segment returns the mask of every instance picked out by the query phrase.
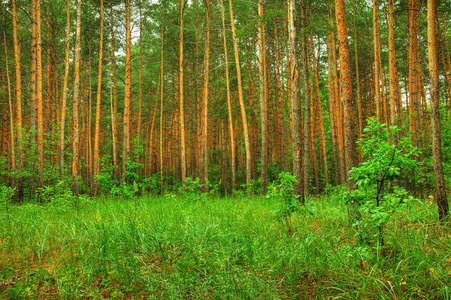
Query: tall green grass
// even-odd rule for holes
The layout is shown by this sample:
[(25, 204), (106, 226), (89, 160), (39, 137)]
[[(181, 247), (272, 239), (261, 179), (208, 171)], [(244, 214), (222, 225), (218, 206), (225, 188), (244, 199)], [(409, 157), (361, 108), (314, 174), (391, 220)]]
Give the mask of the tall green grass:
[(203, 201), (196, 201), (173, 195), (169, 197), (147, 197), (126, 201), (103, 197), (93, 202), (83, 202), (73, 206), (50, 204), (43, 205), (29, 204), (9, 208), (9, 218), (3, 210), (0, 215), (0, 299), (77, 299), (85, 297), (92, 299), (108, 298), (125, 299), (145, 298), (156, 299), (451, 299), (451, 260), (450, 227), (434, 223), (436, 206), (412, 204), (403, 214), (399, 214), (386, 230), (387, 249), (377, 249), (375, 245), (362, 243), (348, 225), (346, 206), (335, 199), (313, 199), (308, 209), (295, 213), (290, 219), (278, 219), (277, 214), (279, 205), (261, 197), (208, 199)]

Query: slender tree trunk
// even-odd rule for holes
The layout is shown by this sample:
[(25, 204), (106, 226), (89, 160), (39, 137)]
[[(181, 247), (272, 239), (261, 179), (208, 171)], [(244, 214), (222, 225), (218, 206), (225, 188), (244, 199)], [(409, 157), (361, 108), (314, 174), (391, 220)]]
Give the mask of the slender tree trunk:
[(162, 25), (161, 42), (161, 46), (160, 69), (160, 114), (159, 143), (159, 147), (160, 169), (160, 191), (163, 196), (164, 192), (164, 179), (163, 172), (164, 174), (163, 163), (163, 106), (164, 84), (164, 80), (163, 75), (164, 67), (163, 69), (164, 57), (164, 35), (165, 31), (164, 24), (164, 5), (162, 8)]
[(111, 38), (111, 60), (112, 66), (113, 72), (112, 70), (113, 84), (113, 95), (112, 126), (113, 150), (114, 178), (118, 178), (118, 173), (119, 169), (118, 162), (118, 150), (117, 152), (118, 145), (117, 140), (118, 142), (117, 115), (117, 83), (116, 70), (115, 47), (115, 43), (113, 23), (113, 10), (111, 7), (110, 14)]
[(59, 151), (59, 161), (60, 181), (64, 181), (65, 177), (64, 165), (65, 161), (64, 157), (65, 139), (65, 128), (66, 110), (67, 96), (67, 92), (69, 73), (69, 60), (70, 38), (70, 0), (67, 0), (66, 13), (66, 28), (65, 51), (65, 71), (64, 76), (62, 96), (61, 105), (60, 132)]
[(338, 43), (340, 62), (340, 71), (341, 85), (343, 94), (343, 98), (345, 118), (344, 130), (345, 140), (346, 166), (346, 173), (348, 176), (347, 181), (347, 189), (351, 190), (355, 189), (354, 182), (349, 174), (352, 168), (357, 165), (356, 156), (356, 152), (354, 114), (354, 103), (352, 91), (352, 84), (350, 60), (348, 44), (347, 26), (346, 24), (344, 0), (335, 0), (335, 4), (338, 38)]
[[(36, 65), (37, 71), (37, 78), (36, 76), (37, 84), (36, 104), (37, 110), (37, 129), (38, 151), (38, 188), (43, 188), (44, 164), (43, 129), (43, 120), (42, 111), (43, 107), (42, 90), (42, 56), (41, 33), (41, 28), (40, 5), (40, 0), (36, 0), (36, 6), (35, 16), (37, 25), (36, 30), (36, 55), (37, 61)], [(42, 201), (41, 195), (39, 193), (39, 200)]]
[(288, 20), (289, 27), (288, 31), (289, 39), (289, 56), (291, 73), (289, 75), (292, 85), (288, 88), (291, 90), (292, 118), (292, 134), (293, 168), (293, 173), (297, 181), (294, 185), (294, 195), (303, 195), (301, 165), (301, 147), (302, 143), (301, 130), (301, 104), (299, 86), (300, 86), (299, 79), (299, 74), (297, 45), (296, 18), (296, 2), (293, 0), (288, 0)]
[[(356, 11), (356, 2), (357, 1), (353, 0), (354, 16), (354, 33), (355, 55), (356, 73), (357, 93), (358, 115), (358, 137), (359, 141), (362, 137), (363, 131), (363, 113), (361, 89), (360, 78), (359, 63), (357, 35), (356, 16), (357, 12)], [(359, 162), (363, 162), (363, 154), (361, 148), (359, 148)]]
[[(138, 98), (139, 103), (138, 114), (137, 135), (139, 143), (141, 143), (141, 137), (142, 115), (142, 79), (143, 65), (142, 44), (143, 27), (142, 14), (142, 10), (140, 7), (139, 12), (139, 100)], [(139, 162), (139, 157), (138, 160)]]
[(378, 4), (377, 0), (373, 0), (373, 36), (374, 40), (375, 74), (375, 79), (374, 83), (376, 94), (375, 94), (377, 122), (379, 123), (383, 123), (382, 116), (383, 112), (382, 112), (381, 89), (380, 81), (381, 83), (380, 74), (381, 67), (380, 52), (379, 26), (378, 13)]
[(246, 184), (248, 187), (251, 183), (251, 175), (252, 160), (250, 148), (249, 136), (247, 118), (245, 109), (242, 82), (241, 67), (239, 57), (238, 45), (237, 44), (235, 26), (233, 12), (232, 0), (229, 0), (230, 20), (231, 22), (232, 36), (234, 48), (235, 59), (237, 75), (238, 91), (238, 95), (242, 120), (243, 124), (243, 131), (245, 147), (246, 155)]
[[(304, 32), (307, 26), (306, 21), (306, 5), (305, 0), (301, 5), (301, 31), (303, 32), (301, 41), (303, 69), (304, 85), (304, 131), (303, 140), (304, 144), (303, 149), (303, 186), (303, 193), (301, 203), (304, 204), (310, 195), (310, 191), (309, 187), (310, 183), (310, 114), (310, 107), (311, 103), (310, 98), (309, 75), (309, 64), (310, 64), (308, 56), (308, 35)], [(291, 1), (294, 3), (294, 0)]]
[[(3, 32), (3, 40), (5, 56), (5, 68), (7, 81), (8, 99), (9, 106), (10, 128), (10, 153), (11, 171), (14, 172), (16, 171), (16, 162), (15, 150), (14, 127), (14, 116), (12, 100), (12, 95), (10, 77), (9, 72), (8, 57), (7, 44), (6, 33), (6, 29), (3, 12), (3, 8), (2, 10)], [(15, 177), (10, 177), (10, 183), (12, 187), (15, 187)]]
[(132, 85), (131, 70), (131, 40), (130, 17), (130, 12), (131, 0), (125, 0), (126, 21), (125, 25), (126, 37), (126, 51), (125, 74), (125, 88), (124, 103), (123, 126), (123, 144), (122, 146), (123, 150), (122, 173), (122, 182), (126, 182), (126, 174), (127, 162), (130, 150), (130, 112), (131, 90)]
[(22, 129), (22, 88), (21, 81), (22, 77), (21, 72), (21, 61), (20, 46), (19, 33), (18, 16), (16, 4), (16, 0), (12, 0), (12, 10), (13, 32), (14, 53), (15, 69), (15, 79), (16, 87), (15, 85), (16, 97), (16, 123), (18, 150), (18, 169), (19, 175), (16, 179), (16, 189), (15, 194), (16, 201), (23, 201), (23, 180), (22, 176), (23, 160), (23, 152)]
[(98, 186), (97, 188), (98, 181), (97, 177), (99, 173), (100, 169), (100, 160), (99, 162), (100, 154), (99, 144), (100, 138), (100, 125), (101, 111), (102, 89), (102, 71), (103, 49), (103, 26), (104, 22), (103, 13), (103, 0), (100, 0), (100, 27), (99, 50), (98, 75), (97, 86), (96, 118), (95, 123), (94, 153), (94, 170), (93, 179), (92, 194), (97, 196), (98, 190)]
[(230, 141), (231, 155), (231, 172), (232, 180), (231, 185), (232, 191), (236, 189), (235, 185), (236, 179), (236, 154), (234, 134), (233, 127), (232, 108), (230, 88), (229, 75), (228, 62), (227, 39), (226, 29), (225, 24), (224, 1), (221, 1), (221, 8), (223, 31), (224, 48), (225, 58), (226, 78), (227, 96), (228, 118), (228, 125)]
[(200, 183), (204, 192), (208, 192), (208, 102), (209, 82), (209, 78), (210, 50), (210, 0), (206, 0), (206, 19), (207, 25), (205, 43), (205, 51), (204, 62), (205, 66), (204, 73), (204, 79), (202, 93), (201, 125), (200, 161), (199, 167), (201, 176), (200, 177)]
[(80, 75), (80, 63), (81, 41), (81, 0), (77, 0), (77, 18), (76, 39), (74, 59), (74, 75), (73, 98), (73, 103), (72, 107), (73, 111), (72, 115), (73, 129), (72, 135), (73, 137), (73, 166), (72, 170), (73, 186), (73, 194), (78, 197), (78, 159), (79, 153), (78, 149), (79, 137), (79, 128), (78, 113), (79, 97)]
[(263, 17), (263, 0), (258, 0), (258, 15), (260, 20), (258, 28), (258, 42), (259, 64), (259, 96), (261, 119), (261, 142), (262, 146), (261, 151), (261, 182), (264, 195), (267, 191), (267, 167), (268, 163), (267, 150), (267, 119), (266, 88), (265, 59), (266, 52), (264, 45), (264, 24), (262, 19)]
[[(390, 122), (391, 126), (395, 126), (397, 117), (396, 116), (396, 104), (400, 102), (398, 98), (399, 94), (398, 85), (399, 87), (399, 82), (397, 82), (398, 77), (397, 73), (396, 60), (396, 54), (394, 42), (394, 19), (393, 4), (393, 0), (388, 0), (388, 23), (389, 61), (389, 71), (390, 93)], [(395, 145), (397, 142), (397, 138), (394, 134), (392, 137), (392, 141)], [(398, 107), (398, 116), (402, 112)]]
[(449, 216), (449, 210), (445, 184), (443, 170), (441, 147), (441, 130), (439, 104), (439, 84), (438, 63), (437, 48), (436, 21), (437, 21), (435, 0), (428, 0), (427, 4), (428, 38), (429, 71), (430, 77), (430, 88), (431, 110), (433, 138), (433, 167), (435, 175), (436, 189), (436, 196), (439, 216), (439, 220), (442, 221)]
[[(36, 70), (37, 56), (36, 50), (37, 46), (36, 41), (37, 30), (36, 13), (36, 0), (31, 0), (31, 47), (30, 86), (30, 127), (35, 129), (31, 131), (30, 138), (30, 142), (36, 144), (36, 132), (37, 126), (36, 121), (36, 74)], [(34, 159), (28, 162), (30, 172), (29, 183), (29, 193), (32, 199), (35, 195), (35, 173), (36, 163)], [(30, 154), (34, 157), (36, 154), (35, 148), (31, 146), (30, 150)]]
[(183, 61), (183, 33), (184, 19), (183, 17), (185, 5), (185, 0), (181, 0), (180, 15), (180, 25), (179, 48), (180, 53), (179, 60), (179, 89), (180, 97), (179, 95), (180, 103), (180, 127), (181, 145), (180, 143), (181, 149), (181, 178), (183, 187), (185, 190), (186, 182), (185, 184), (186, 172), (186, 156), (185, 133), (185, 123), (184, 100), (184, 86), (183, 82), (184, 78)]

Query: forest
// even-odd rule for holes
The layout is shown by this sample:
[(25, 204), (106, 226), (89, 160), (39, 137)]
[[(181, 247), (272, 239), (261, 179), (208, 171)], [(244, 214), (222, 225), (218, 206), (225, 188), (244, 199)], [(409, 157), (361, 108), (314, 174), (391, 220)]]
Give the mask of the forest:
[(0, 299), (102, 299), (451, 299), (451, 258), (448, 196), (451, 186), (451, 71), (450, 36), (451, 2), (444, 0), (2, 0), (1, 4), (0, 70)]

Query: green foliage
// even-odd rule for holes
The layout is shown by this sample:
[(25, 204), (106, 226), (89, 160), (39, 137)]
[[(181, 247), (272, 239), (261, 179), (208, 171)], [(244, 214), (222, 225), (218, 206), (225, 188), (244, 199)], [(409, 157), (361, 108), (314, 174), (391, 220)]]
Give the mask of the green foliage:
[(74, 196), (70, 187), (62, 181), (60, 181), (55, 185), (51, 185), (45, 186), (41, 189), (38, 189), (37, 193), (39, 193), (42, 200), (46, 202), (49, 202), (49, 206), (56, 212), (66, 212), (72, 208), (78, 208), (82, 205), (85, 205), (91, 202), (90, 198), (86, 194)]
[(268, 192), (266, 196), (267, 199), (272, 199), (279, 202), (280, 206), (277, 214), (279, 217), (284, 218), (291, 216), (298, 208), (298, 200), (299, 196), (294, 195), (294, 190), (293, 183), (297, 182), (296, 177), (288, 172), (283, 172), (278, 175), (278, 180), (274, 182), (268, 186)]
[[(418, 166), (415, 159), (420, 151), (412, 145), (411, 139), (407, 136), (402, 138), (394, 145), (391, 141), (391, 135), (399, 135), (400, 129), (391, 126), (387, 132), (385, 125), (375, 122), (374, 118), (369, 120), (368, 127), (364, 129), (363, 136), (359, 143), (365, 160), (357, 167), (352, 169), (351, 176), (355, 183), (357, 189), (345, 193), (345, 198), (349, 205), (355, 206), (362, 217), (354, 219), (357, 230), (357, 235), (363, 240), (369, 242), (375, 239), (383, 245), (383, 228), (393, 218), (396, 213), (401, 212), (405, 204), (415, 199), (403, 188), (397, 184), (404, 174), (408, 174)], [(377, 233), (373, 233), (373, 229), (377, 229)]]

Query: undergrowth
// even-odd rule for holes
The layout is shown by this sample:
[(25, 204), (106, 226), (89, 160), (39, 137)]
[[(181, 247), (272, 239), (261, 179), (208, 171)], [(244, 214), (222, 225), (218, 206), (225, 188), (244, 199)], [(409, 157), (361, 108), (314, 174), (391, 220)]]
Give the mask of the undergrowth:
[(124, 201), (111, 198), (102, 198), (96, 201), (82, 201), (77, 205), (57, 210), (51, 205), (26, 204), (8, 207), (8, 214), (0, 213), (0, 299), (74, 299), (86, 297), (90, 299), (110, 298), (117, 299), (351, 299), (451, 299), (451, 251), (449, 226), (426, 223), (435, 218), (435, 204), (409, 203), (402, 212), (398, 212), (385, 228), (386, 246), (383, 251), (372, 245), (361, 243), (348, 223), (346, 207), (341, 200), (333, 197), (312, 199), (309, 204), (312, 209), (306, 214), (294, 210), (289, 216), (289, 229), (280, 217), (280, 204), (277, 200), (259, 197), (217, 198), (211, 196), (198, 202), (185, 195), (170, 197), (145, 197)]

